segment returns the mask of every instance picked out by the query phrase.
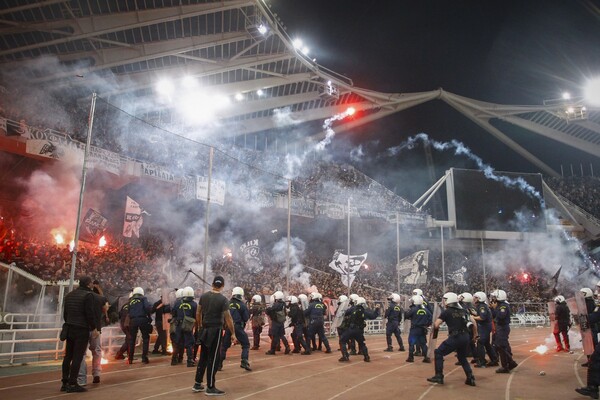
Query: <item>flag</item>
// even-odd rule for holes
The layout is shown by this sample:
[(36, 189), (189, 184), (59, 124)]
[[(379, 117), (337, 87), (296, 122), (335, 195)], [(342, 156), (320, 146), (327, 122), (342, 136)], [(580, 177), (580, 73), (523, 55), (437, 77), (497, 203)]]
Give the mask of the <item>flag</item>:
[(105, 230), (107, 225), (108, 219), (95, 209), (89, 208), (80, 226), (80, 235), (79, 239), (83, 241), (97, 244), (100, 238)]
[(340, 273), (342, 282), (346, 287), (351, 287), (357, 272), (366, 260), (368, 252), (361, 255), (352, 255), (348, 256), (336, 251), (334, 254), (333, 259), (329, 264), (329, 267)]
[(240, 246), (240, 251), (245, 262), (247, 267), (252, 271), (257, 272), (262, 270), (261, 257), (261, 249), (259, 243), (259, 239), (254, 239), (248, 241), (244, 243)]
[(460, 286), (466, 286), (467, 284), (465, 278), (465, 274), (467, 270), (467, 268), (463, 266), (462, 267), (455, 271), (447, 274), (447, 278), (452, 281), (456, 284)]
[(551, 289), (554, 290), (555, 290), (558, 282), (558, 279), (562, 269), (562, 266), (560, 266), (554, 275), (548, 280), (548, 284)]
[(123, 232), (123, 237), (132, 237), (132, 234), (139, 238), (140, 229), (143, 223), (143, 219), (142, 214), (150, 215), (142, 209), (139, 204), (128, 196), (127, 196), (124, 221)]
[(406, 284), (415, 285), (425, 284), (427, 280), (428, 266), (428, 260), (429, 250), (422, 250), (414, 253), (409, 256), (404, 258), (398, 263), (397, 268), (398, 275), (405, 278), (403, 282)]

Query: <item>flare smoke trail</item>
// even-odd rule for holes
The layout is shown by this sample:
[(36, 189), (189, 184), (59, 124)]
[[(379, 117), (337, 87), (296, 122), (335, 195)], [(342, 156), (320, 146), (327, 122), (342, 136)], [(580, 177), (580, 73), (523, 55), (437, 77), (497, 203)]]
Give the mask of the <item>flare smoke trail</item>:
[(494, 168), (487, 164), (478, 156), (472, 153), (470, 149), (461, 142), (453, 139), (449, 142), (442, 142), (430, 139), (426, 133), (420, 133), (413, 137), (409, 137), (406, 142), (392, 148), (388, 149), (388, 154), (393, 157), (405, 149), (411, 150), (420, 142), (431, 145), (438, 151), (444, 151), (454, 149), (454, 154), (465, 156), (476, 163), (478, 169), (482, 171), (487, 179), (491, 179), (500, 183), (509, 188), (518, 188), (525, 193), (538, 200), (544, 205), (543, 197), (536, 191), (534, 187), (529, 184), (521, 177), (513, 179), (506, 176), (498, 175), (494, 173)]

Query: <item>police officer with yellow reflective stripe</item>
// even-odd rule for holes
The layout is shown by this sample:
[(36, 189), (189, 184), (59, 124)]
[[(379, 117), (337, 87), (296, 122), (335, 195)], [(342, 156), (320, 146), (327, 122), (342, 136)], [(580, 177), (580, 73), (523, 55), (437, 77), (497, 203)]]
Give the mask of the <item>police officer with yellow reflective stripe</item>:
[(187, 357), (187, 367), (194, 367), (195, 365), (193, 353), (194, 339), (193, 330), (196, 324), (195, 322), (197, 309), (197, 304), (194, 300), (194, 289), (191, 287), (185, 287), (182, 292), (182, 297), (176, 312), (176, 325), (175, 338), (178, 349), (185, 349)]
[(364, 334), (364, 329), (366, 325), (365, 320), (368, 319), (376, 319), (379, 315), (379, 310), (378, 305), (374, 312), (366, 308), (366, 301), (363, 297), (359, 297), (356, 301), (356, 304), (347, 310), (345, 314), (348, 318), (348, 328), (342, 334), (340, 340), (340, 344), (342, 356), (338, 361), (343, 362), (349, 362), (349, 354), (347, 350), (347, 342), (351, 339), (355, 339), (364, 358), (364, 362), (370, 362), (370, 357), (368, 353), (368, 349), (365, 343)]
[(402, 319), (403, 311), (400, 305), (401, 298), (398, 294), (394, 293), (388, 297), (389, 302), (389, 306), (385, 313), (385, 317), (387, 321), (386, 326), (386, 334), (387, 348), (383, 351), (389, 352), (393, 352), (392, 339), (392, 335), (394, 335), (399, 346), (398, 351), (405, 351), (405, 350), (401, 336), (399, 325)]
[(137, 336), (138, 330), (141, 332), (142, 340), (142, 362), (146, 364), (149, 363), (148, 354), (149, 348), (150, 334), (152, 331), (151, 319), (150, 315), (152, 306), (144, 295), (144, 290), (140, 287), (133, 288), (133, 294), (129, 301), (130, 333), (131, 333), (128, 351), (128, 363), (132, 365), (134, 354), (135, 344)]
[[(248, 336), (245, 331), (245, 326), (249, 318), (249, 310), (243, 300), (244, 296), (244, 290), (240, 287), (234, 287), (232, 291), (232, 297), (229, 303), (229, 311), (234, 324), (235, 336), (239, 342), (242, 348), (241, 357), (241, 362), (240, 367), (245, 369), (250, 372), (249, 355), (250, 344)], [(226, 330), (221, 347), (221, 358), (219, 368), (221, 371), (223, 361), (226, 357), (227, 350), (232, 345), (232, 333)]]
[(309, 306), (305, 312), (305, 315), (309, 322), (308, 329), (308, 333), (311, 338), (318, 335), (321, 342), (325, 345), (326, 353), (331, 353), (330, 345), (324, 331), (324, 319), (327, 309), (326, 305), (322, 303), (322, 295), (316, 291), (310, 294), (311, 299)]
[(511, 316), (509, 304), (507, 302), (507, 293), (503, 290), (495, 290), (491, 295), (491, 301), (490, 305), (495, 323), (496, 329), (495, 335), (493, 339), (495, 347), (500, 358), (501, 368), (497, 369), (495, 373), (508, 373), (519, 365), (512, 359), (512, 352), (509, 341), (510, 327), (510, 318)]

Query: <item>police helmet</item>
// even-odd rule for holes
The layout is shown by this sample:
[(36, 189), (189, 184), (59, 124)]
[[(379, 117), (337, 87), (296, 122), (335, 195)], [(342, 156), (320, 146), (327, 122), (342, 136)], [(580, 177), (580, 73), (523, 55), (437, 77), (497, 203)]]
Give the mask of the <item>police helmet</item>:
[(356, 294), (352, 294), (349, 296), (351, 304), (356, 304), (356, 300), (360, 297)]
[(314, 300), (318, 300), (322, 299), (322, 295), (320, 293), (316, 292), (313, 292), (310, 294), (310, 298)]
[(554, 298), (556, 299), (554, 299), (556, 303), (561, 303), (565, 302), (565, 300), (564, 296), (560, 295), (556, 297)]
[(423, 300), (422, 296), (418, 295), (415, 295), (411, 297), (411, 302), (415, 305), (423, 305), (424, 300)]
[(345, 295), (340, 295), (338, 299), (338, 303), (343, 303), (347, 301), (348, 301), (348, 297)]
[(128, 294), (128, 298), (131, 298), (133, 296), (133, 292), (131, 292)]
[(139, 287), (137, 287), (133, 289), (133, 295), (142, 295), (142, 296), (144, 295), (144, 291), (143, 288)]
[(466, 303), (472, 303), (473, 301), (473, 297), (470, 293), (466, 292), (463, 293), (459, 295), (459, 300)]
[(480, 291), (473, 294), (473, 298), (476, 300), (479, 300), (479, 302), (486, 302), (487, 300), (487, 295), (483, 292)]
[(423, 296), (423, 292), (422, 290), (417, 288), (413, 290), (412, 294), (415, 295)]
[(356, 305), (366, 305), (366, 299), (363, 297), (358, 297), (358, 299), (356, 301)]
[(182, 287), (181, 289), (177, 289), (176, 292), (176, 298), (178, 299), (183, 297), (183, 293), (184, 289)]
[(297, 304), (299, 302), (298, 297), (294, 296), (288, 296), (288, 300), (290, 304)]
[(506, 301), (507, 299), (507, 295), (505, 291), (503, 290), (498, 290), (500, 289), (493, 291), (491, 295), (498, 301)]
[(458, 303), (458, 296), (456, 293), (452, 292), (447, 292), (447, 293), (443, 295), (443, 299), (447, 305), (450, 304), (454, 303)]
[(299, 294), (298, 296), (299, 300), (308, 300), (308, 298), (306, 294)]
[(399, 304), (401, 300), (400, 295), (396, 293), (392, 293), (388, 298), (388, 299), (397, 304)]
[(262, 300), (261, 296), (257, 294), (252, 297), (252, 301), (255, 303), (261, 303), (262, 301)]
[(232, 296), (237, 298), (241, 300), (242, 299), (244, 295), (244, 291), (243, 288), (239, 287), (234, 287), (232, 290)]
[(186, 287), (182, 289), (182, 297), (192, 297), (193, 299), (195, 292), (194, 294), (194, 289), (190, 287)]
[(284, 299), (284, 295), (282, 291), (276, 291), (273, 295), (274, 300), (282, 300)]
[(589, 288), (583, 288), (579, 290), (581, 291), (579, 292), (583, 293), (585, 298), (593, 298), (593, 293), (591, 289)]

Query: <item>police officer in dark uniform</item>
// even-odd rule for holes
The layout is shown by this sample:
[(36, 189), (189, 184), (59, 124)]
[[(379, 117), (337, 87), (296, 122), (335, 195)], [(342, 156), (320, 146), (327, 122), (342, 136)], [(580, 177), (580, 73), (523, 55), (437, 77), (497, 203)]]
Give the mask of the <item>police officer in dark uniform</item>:
[(423, 349), (425, 355), (423, 360), (426, 364), (431, 362), (427, 354), (427, 329), (432, 323), (432, 315), (428, 308), (425, 307), (422, 296), (414, 295), (411, 299), (411, 304), (408, 311), (405, 314), (405, 319), (410, 320), (411, 324), (409, 335), (409, 355), (406, 362), (414, 362), (415, 350), (416, 348)]
[[(587, 377), (587, 386), (575, 389), (579, 394), (595, 399), (599, 399), (600, 373), (600, 346), (596, 346), (588, 362)], [(600, 323), (600, 310), (597, 308), (588, 315), (588, 321), (591, 325)]]
[(512, 359), (512, 352), (509, 341), (510, 327), (510, 316), (511, 316), (509, 304), (507, 302), (507, 293), (503, 290), (495, 290), (491, 296), (491, 303), (490, 305), (496, 328), (494, 339), (494, 344), (499, 355), (501, 364), (501, 368), (497, 369), (495, 373), (508, 373), (519, 365)]
[(66, 346), (65, 355), (62, 364), (62, 382), (61, 391), (72, 392), (84, 392), (88, 390), (77, 384), (78, 373), (91, 335), (96, 338), (99, 334), (100, 326), (96, 326), (97, 321), (96, 314), (97, 305), (92, 291), (92, 278), (88, 276), (84, 276), (79, 279), (79, 287), (65, 296), (64, 303), (63, 316), (65, 321), (66, 337)]
[[(498, 366), (498, 356), (494, 348), (491, 344), (492, 322), (492, 314), (486, 302), (488, 298), (484, 292), (475, 292), (473, 297), (476, 315), (472, 316), (477, 323), (477, 327), (479, 338), (477, 341), (477, 362), (475, 365), (476, 368), (483, 368), (487, 367)], [(486, 352), (490, 361), (486, 365)]]
[(271, 328), (270, 328), (272, 336), (270, 350), (264, 353), (268, 355), (274, 355), (281, 340), (285, 347), (285, 354), (290, 354), (291, 350), (285, 335), (284, 325), (286, 316), (285, 309), (284, 294), (280, 291), (276, 291), (273, 295), (273, 302), (271, 306), (266, 309), (266, 313), (270, 317), (271, 323)]
[(265, 324), (264, 307), (262, 303), (262, 299), (260, 295), (254, 295), (252, 298), (252, 302), (250, 310), (250, 318), (252, 326), (253, 340), (253, 345), (250, 350), (258, 350), (260, 347), (260, 336), (262, 332), (263, 328)]
[[(469, 316), (476, 314), (473, 303), (473, 296), (467, 292), (463, 292), (458, 296), (459, 300), (459, 304), (462, 308), (466, 310)], [(473, 358), (471, 362), (473, 364), (477, 364), (478, 354), (476, 349), (476, 345), (477, 341), (472, 335), (473, 330), (469, 330), (470, 335), (471, 335), (469, 343), (467, 356), (471, 356)], [(460, 365), (460, 362), (456, 361), (458, 362), (454, 365)]]
[(170, 304), (164, 304), (161, 297), (153, 304), (151, 312), (155, 315), (155, 325), (157, 333), (157, 337), (152, 354), (158, 354), (167, 355), (167, 336), (166, 331), (163, 326), (163, 315), (166, 313), (170, 313)]
[(177, 311), (182, 301), (183, 294), (184, 288), (179, 288), (181, 289), (176, 289), (175, 296), (175, 301), (171, 308), (170, 331), (170, 338), (172, 346), (173, 347), (172, 352), (171, 365), (176, 365), (182, 363), (183, 359), (184, 347), (178, 346), (177, 327), (178, 323), (177, 318)]
[[(412, 291), (413, 296), (417, 295), (422, 297), (424, 307), (429, 311), (432, 316), (433, 314), (433, 310), (434, 304), (428, 301), (428, 300), (424, 295), (422, 290), (418, 288), (417, 288)], [(424, 355), (426, 358), (427, 354), (420, 345), (417, 345), (416, 348), (415, 352), (415, 356), (419, 356)]]
[(476, 324), (472, 318), (458, 303), (458, 297), (456, 293), (448, 292), (443, 297), (446, 309), (440, 315), (434, 323), (434, 338), (436, 338), (441, 324), (445, 322), (448, 327), (448, 331), (449, 337), (435, 349), (435, 375), (427, 381), (440, 384), (444, 383), (443, 367), (444, 357), (456, 350), (458, 359), (465, 373), (466, 377), (465, 385), (475, 386), (475, 380), (469, 363), (466, 358), (470, 339), (469, 330), (473, 328), (473, 337), (477, 337)]
[[(568, 331), (571, 324), (571, 318), (570, 311), (565, 300), (564, 296), (560, 295), (555, 298), (556, 307), (555, 308), (556, 324), (553, 332), (557, 345), (556, 352), (564, 351), (569, 352), (570, 350), (570, 346), (568, 334)], [(564, 343), (564, 347), (561, 341), (561, 333)]]
[(132, 293), (130, 293), (127, 302), (124, 303), (119, 312), (119, 319), (120, 327), (122, 331), (125, 336), (125, 341), (115, 355), (115, 360), (122, 360), (125, 358), (123, 353), (128, 352), (130, 339), (130, 331), (129, 326), (130, 322), (129, 315), (129, 300), (132, 296)]
[[(245, 326), (250, 317), (248, 308), (244, 302), (244, 290), (240, 287), (234, 287), (232, 290), (232, 297), (229, 303), (229, 310), (234, 324), (235, 334), (242, 348), (241, 355), (241, 362), (240, 367), (248, 371), (251, 371), (250, 365), (248, 360), (249, 356), (250, 343), (247, 335), (245, 331)], [(231, 346), (232, 340), (232, 333), (226, 330), (221, 348), (221, 357), (219, 366), (219, 370), (222, 370), (223, 361), (225, 360), (227, 351)]]
[(181, 301), (176, 310), (176, 325), (175, 340), (178, 350), (185, 349), (187, 357), (187, 367), (194, 367), (195, 365), (193, 352), (194, 338), (193, 330), (196, 324), (195, 321), (197, 310), (197, 304), (194, 300), (194, 290), (190, 287), (186, 287), (183, 289)]
[(327, 306), (322, 303), (322, 295), (316, 291), (310, 294), (311, 301), (310, 301), (308, 309), (303, 312), (308, 321), (308, 333), (311, 338), (318, 334), (320, 342), (323, 343), (326, 349), (326, 353), (331, 353), (331, 348), (324, 330), (324, 317), (327, 311)]
[(128, 351), (128, 363), (132, 365), (135, 348), (135, 343), (138, 331), (139, 330), (142, 336), (142, 363), (147, 364), (149, 363), (148, 355), (149, 349), (150, 335), (152, 331), (152, 320), (150, 315), (152, 306), (144, 295), (144, 290), (140, 287), (133, 288), (133, 294), (129, 301), (130, 335), (130, 339)]
[(357, 341), (365, 362), (369, 362), (370, 358), (364, 337), (364, 329), (366, 326), (365, 319), (376, 319), (379, 315), (379, 305), (377, 305), (375, 311), (370, 310), (366, 308), (366, 301), (363, 297), (359, 297), (356, 301), (356, 304), (348, 309), (345, 314), (349, 316), (349, 324), (347, 329), (343, 333), (340, 342), (342, 357), (337, 361), (344, 362), (349, 362), (349, 354), (347, 350), (347, 342), (352, 338)]
[[(305, 325), (305, 319), (303, 311), (299, 305), (299, 299), (295, 296), (289, 296), (288, 316), (290, 317), (290, 325), (293, 326), (292, 336), (292, 340), (294, 344), (294, 348), (293, 353), (300, 353), (303, 355), (310, 355), (311, 351), (303, 335), (303, 329)], [(301, 348), (305, 349), (301, 353)]]
[(399, 325), (402, 319), (403, 311), (400, 305), (401, 298), (398, 294), (394, 293), (388, 297), (389, 302), (389, 306), (385, 312), (384, 318), (387, 320), (386, 327), (386, 334), (387, 348), (383, 351), (389, 352), (393, 352), (392, 339), (392, 335), (394, 335), (399, 346), (398, 351), (405, 351), (402, 340)]

